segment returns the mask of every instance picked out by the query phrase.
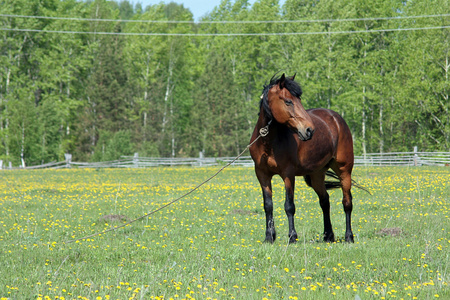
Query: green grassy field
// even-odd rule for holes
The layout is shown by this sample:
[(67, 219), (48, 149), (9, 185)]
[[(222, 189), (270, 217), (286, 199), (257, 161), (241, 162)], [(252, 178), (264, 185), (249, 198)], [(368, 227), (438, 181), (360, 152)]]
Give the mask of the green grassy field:
[(450, 299), (449, 251), (450, 245), (450, 168), (359, 167), (354, 170), (354, 179), (371, 191), (372, 195), (353, 188), (354, 203), (353, 218), (354, 245), (342, 242), (345, 228), (340, 190), (330, 191), (332, 222), (338, 241), (331, 244), (320, 241), (323, 228), (322, 214), (317, 197), (300, 177), (296, 182), (296, 225), (300, 241), (288, 246), (288, 226), (284, 208), (284, 188), (280, 178), (274, 180), (274, 214), (278, 238), (274, 244), (263, 244), (265, 225), (261, 192), (252, 168), (230, 167), (199, 190), (160, 212), (113, 232), (72, 243), (66, 242), (119, 225), (153, 210), (183, 194), (214, 173), (218, 168), (159, 168), (141, 169), (0, 171), (0, 299), (283, 299)]

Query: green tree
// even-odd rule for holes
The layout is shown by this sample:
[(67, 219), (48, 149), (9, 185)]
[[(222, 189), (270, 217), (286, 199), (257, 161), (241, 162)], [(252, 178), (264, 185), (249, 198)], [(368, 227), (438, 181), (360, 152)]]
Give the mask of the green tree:
[[(80, 110), (81, 120), (77, 129), (78, 137), (78, 150), (80, 157), (85, 159), (94, 154), (101, 133), (109, 132), (113, 134), (118, 131), (127, 129), (129, 127), (130, 109), (132, 94), (128, 84), (128, 79), (124, 61), (123, 48), (123, 38), (119, 35), (91, 35), (88, 42), (90, 54), (92, 58), (92, 66), (85, 82), (86, 98)], [(118, 19), (118, 10), (113, 10), (109, 3), (103, 0), (96, 0), (91, 5), (91, 17), (94, 19)], [(90, 24), (90, 30), (93, 32), (111, 32), (120, 33), (122, 30), (120, 23), (95, 21)]]
[[(173, 156), (183, 153), (184, 135), (189, 119), (189, 111), (192, 104), (192, 96), (191, 92), (193, 77), (196, 71), (194, 65), (196, 61), (192, 54), (195, 49), (190, 39), (179, 36), (172, 36), (156, 35), (148, 37), (130, 37), (126, 53), (133, 54), (128, 57), (127, 62), (131, 71), (130, 76), (136, 89), (136, 94), (134, 98), (133, 116), (136, 121), (134, 128), (137, 138), (136, 142), (141, 153), (153, 155)], [(142, 21), (148, 20), (193, 21), (192, 13), (181, 5), (171, 3), (167, 5), (161, 4), (147, 7), (145, 12), (135, 17)], [(144, 34), (148, 33), (179, 34), (188, 33), (193, 30), (192, 24), (186, 23), (161, 23), (142, 22), (128, 25), (127, 30)]]
[[(404, 144), (410, 149), (414, 146), (418, 146), (422, 150), (442, 150), (446, 151), (450, 148), (449, 139), (450, 128), (449, 111), (450, 102), (448, 97), (449, 85), (448, 76), (450, 64), (449, 59), (449, 49), (450, 31), (447, 27), (442, 29), (422, 30), (409, 31), (398, 43), (403, 59), (399, 72), (398, 100), (402, 111), (406, 109), (409, 113), (402, 116), (407, 119), (403, 121)], [(407, 16), (424, 15), (436, 15), (448, 13), (448, 1), (438, 1), (431, 6), (424, 2), (416, 1), (406, 2), (401, 14)], [(406, 28), (437, 27), (450, 25), (448, 17), (434, 17), (403, 21), (402, 26)]]
[[(65, 127), (70, 128), (72, 119), (69, 106), (74, 104), (75, 100), (70, 98), (71, 83), (76, 81), (76, 68), (72, 62), (77, 53), (76, 39), (65, 36), (61, 37), (50, 33), (37, 32), (41, 30), (52, 30), (61, 28), (62, 23), (51, 19), (42, 19), (9, 17), (3, 20), (5, 27), (12, 30), (3, 32), (3, 39), (0, 45), (4, 67), (1, 78), (2, 84), (2, 140), (5, 158), (13, 154), (15, 162), (19, 157), (23, 158), (26, 164), (31, 164), (60, 159), (63, 153), (67, 150), (64, 133), (69, 132), (61, 129)], [(61, 3), (57, 1), (15, 1), (11, 4), (7, 0), (6, 5), (1, 7), (4, 13), (30, 16), (34, 15), (45, 16), (61, 15), (66, 9), (77, 11), (82, 5), (74, 1), (68, 1)], [(21, 32), (16, 29), (26, 29), (39, 30), (36, 32)]]
[[(331, 108), (343, 115), (352, 130), (356, 153), (395, 151), (410, 151), (416, 144), (423, 150), (448, 150), (450, 145), (449, 46), (449, 19), (445, 16), (448, 0), (440, 0), (430, 6), (427, 2), (394, 0), (370, 3), (359, 0), (320, 1), (314, 0), (293, 1), (287, 0), (281, 9), (278, 0), (258, 0), (252, 6), (248, 0), (224, 0), (198, 24), (193, 23), (192, 13), (182, 5), (174, 3), (132, 7), (131, 1), (21, 0), (5, 0), (0, 7), (1, 18), (0, 59), (0, 159), (28, 165), (63, 159), (63, 153), (71, 152), (76, 160), (109, 160), (135, 152), (150, 156), (195, 156), (202, 150), (206, 155), (221, 156), (237, 154), (246, 146), (257, 117), (261, 88), (276, 71), (295, 74), (304, 91), (303, 102), (306, 108), (319, 107)], [(218, 34), (221, 36), (171, 36), (188, 33)], [(138, 22), (121, 22), (126, 19), (133, 19)], [(130, 37), (120, 33), (134, 33)]]

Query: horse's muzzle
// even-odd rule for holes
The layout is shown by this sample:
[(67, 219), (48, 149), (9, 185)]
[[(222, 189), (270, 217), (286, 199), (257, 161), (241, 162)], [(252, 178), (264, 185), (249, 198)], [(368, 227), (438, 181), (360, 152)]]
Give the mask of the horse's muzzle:
[(302, 141), (306, 141), (311, 139), (312, 138), (314, 133), (314, 129), (312, 129), (309, 127), (308, 126), (302, 134), (302, 131), (298, 130), (298, 133), (299, 137)]

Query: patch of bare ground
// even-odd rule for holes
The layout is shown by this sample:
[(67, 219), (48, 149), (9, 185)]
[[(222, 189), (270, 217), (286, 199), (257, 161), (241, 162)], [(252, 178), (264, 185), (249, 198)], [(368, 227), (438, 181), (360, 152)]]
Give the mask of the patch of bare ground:
[(386, 236), (395, 236), (393, 237), (399, 236), (403, 233), (402, 229), (398, 227), (392, 227), (390, 228), (384, 228), (375, 233), (375, 234)]
[(101, 217), (100, 216), (100, 221), (107, 222), (113, 222), (128, 221), (130, 220), (127, 216), (123, 215), (117, 215), (112, 214), (108, 215), (105, 215)]

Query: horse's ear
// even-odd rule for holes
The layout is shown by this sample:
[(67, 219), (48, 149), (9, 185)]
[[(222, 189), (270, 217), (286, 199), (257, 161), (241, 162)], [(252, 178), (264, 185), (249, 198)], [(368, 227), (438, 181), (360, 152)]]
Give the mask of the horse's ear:
[(284, 88), (285, 86), (285, 80), (286, 78), (284, 72), (280, 78), (279, 82), (279, 86), (280, 90)]
[(294, 81), (296, 74), (296, 73), (290, 78), (290, 80)]

